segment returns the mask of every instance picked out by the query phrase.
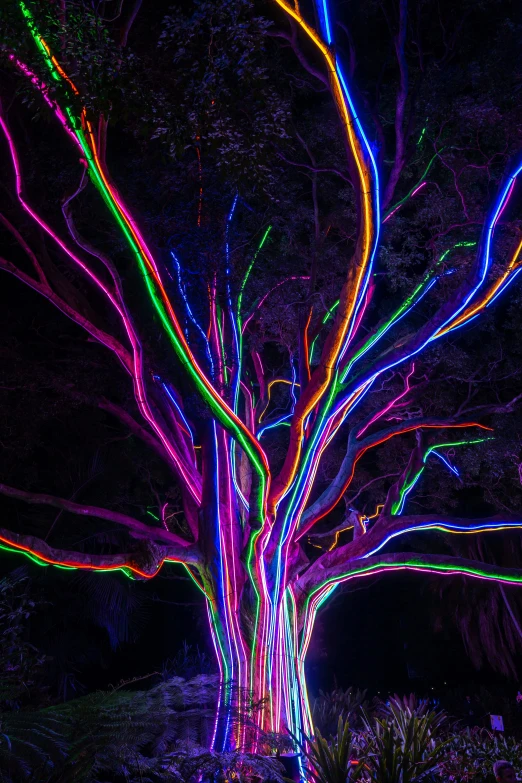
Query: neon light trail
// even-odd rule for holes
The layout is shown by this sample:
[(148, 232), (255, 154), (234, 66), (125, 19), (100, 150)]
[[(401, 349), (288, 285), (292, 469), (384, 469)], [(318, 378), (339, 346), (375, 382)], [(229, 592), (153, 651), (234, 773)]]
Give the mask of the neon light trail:
[[(313, 273), (285, 274), (261, 293), (253, 285), (257, 273), (278, 243), (277, 221), (263, 220), (242, 261), (235, 232), (244, 206), (240, 193), (232, 190), (222, 228), (222, 280), (217, 265), (196, 301), (181, 251), (169, 244), (167, 254), (154, 253), (111, 179), (104, 155), (106, 126), (82, 107), (82, 89), (72, 81), (38, 28), (33, 3), (19, 2), (28, 37), (48, 75), (44, 81), (14, 53), (7, 54), (12, 67), (51, 111), (64, 143), (87, 173), (113, 227), (142, 281), (143, 302), (169, 360), (160, 370), (146, 351), (117, 271), (102, 253), (84, 253), (71, 230), (67, 240), (43, 218), (25, 191), (17, 141), (6, 115), (0, 112), (2, 155), (6, 156), (14, 201), (103, 301), (118, 324), (120, 339), (100, 330), (58, 296), (37, 267), (35, 279), (8, 263), (1, 267), (35, 289), (113, 354), (127, 374), (142, 421), (147, 441), (168, 466), (181, 491), (185, 526), (181, 533), (167, 499), (143, 512), (145, 521), (97, 507), (0, 485), (1, 493), (21, 502), (54, 506), (66, 512), (110, 521), (150, 547), (146, 554), (79, 554), (49, 547), (42, 539), (0, 530), (0, 549), (46, 567), (120, 572), (131, 578), (148, 579), (173, 563), (182, 564), (205, 601), (222, 682), (214, 735), (215, 749), (260, 750), (267, 732), (312, 732), (304, 665), (317, 612), (340, 583), (403, 570), (520, 585), (522, 573), (448, 557), (386, 552), (387, 544), (432, 531), (449, 536), (517, 530), (522, 519), (508, 517), (473, 520), (407, 515), (417, 489), (436, 471), (445, 471), (453, 482), (460, 480), (459, 455), (496, 437), (490, 426), (474, 416), (430, 418), (410, 413), (423, 379), (422, 354), (431, 344), (471, 323), (511, 285), (522, 268), (522, 242), (514, 243), (507, 258), (496, 257), (499, 222), (518, 201), (522, 163), (512, 165), (480, 228), (453, 238), (437, 249), (408, 296), (375, 325), (370, 307), (378, 283), (378, 251), (395, 219), (397, 226), (430, 192), (429, 172), (436, 169), (438, 151), (408, 193), (382, 214), (381, 174), (371, 138), (333, 45), (336, 27), (328, 0), (316, 0), (318, 31), (291, 0), (273, 0), (273, 11), (291, 21), (327, 78), (350, 158), (360, 234), (346, 269), (346, 283), (334, 298), (308, 313), (298, 355), (289, 347), (286, 369), (271, 373), (267, 358), (251, 337), (274, 297), (313, 285)], [(380, 483), (366, 514), (351, 505), (344, 519), (338, 509), (364, 457), (399, 441), (411, 446), (410, 457), (388, 484)], [(194, 221), (200, 237), (208, 221), (204, 137), (196, 137), (197, 193)], [(322, 461), (334, 439), (347, 438), (346, 453), (327, 487), (318, 479)], [(475, 259), (468, 276), (441, 306), (432, 294), (444, 290), (460, 253)], [(421, 305), (428, 313), (421, 328), (400, 331)], [(274, 438), (283, 454), (277, 475), (272, 475)], [(416, 145), (418, 155), (428, 145), (427, 120)], [(242, 718), (250, 702), (261, 705), (248, 719)], [(49, 85), (59, 85), (56, 99)]]

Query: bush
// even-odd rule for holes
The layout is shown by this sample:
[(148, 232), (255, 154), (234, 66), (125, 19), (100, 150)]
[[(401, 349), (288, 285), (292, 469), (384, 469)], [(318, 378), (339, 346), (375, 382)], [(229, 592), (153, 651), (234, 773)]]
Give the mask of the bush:
[[(330, 695), (321, 693), (315, 704), (314, 715), (324, 725), (316, 729), (315, 737), (303, 750), (310, 767), (309, 779), (315, 783), (335, 783), (359, 779), (376, 783), (415, 783), (422, 780), (431, 781), (442, 780), (457, 783), (493, 783), (493, 764), (500, 759), (509, 760), (518, 776), (522, 780), (522, 742), (515, 738), (493, 733), (483, 728), (463, 728), (444, 713), (430, 710), (427, 703), (416, 699), (413, 695), (402, 698), (395, 696), (386, 703), (376, 699), (371, 710), (355, 704), (364, 694), (355, 696), (349, 688), (346, 692), (336, 690)], [(322, 735), (323, 726), (330, 724), (337, 706), (339, 721), (336, 735), (327, 740)]]
[(447, 754), (441, 766), (441, 774), (448, 779), (460, 783), (465, 783), (471, 780), (475, 783), (490, 783), (493, 779), (493, 766), (496, 761), (501, 759), (511, 762), (520, 780), (522, 773), (522, 741), (494, 733), (482, 728), (475, 728), (462, 731), (451, 738)]

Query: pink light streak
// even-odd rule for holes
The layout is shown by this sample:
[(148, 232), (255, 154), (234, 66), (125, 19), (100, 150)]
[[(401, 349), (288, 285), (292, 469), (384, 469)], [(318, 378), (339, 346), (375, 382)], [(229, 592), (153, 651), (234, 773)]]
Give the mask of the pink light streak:
[(394, 407), (396, 403), (407, 395), (411, 389), (409, 384), (409, 380), (412, 376), (415, 370), (415, 366), (413, 362), (410, 373), (406, 376), (405, 383), (405, 387), (404, 391), (392, 400), (367, 423), (357, 434), (357, 438), (360, 438), (369, 427)]
[(201, 502), (201, 488), (197, 489), (197, 483), (194, 476), (188, 473), (184, 465), (162, 429), (157, 423), (150, 410), (143, 381), (142, 360), (142, 350), (126, 312), (114, 295), (98, 276), (73, 252), (35, 211), (27, 204), (22, 194), (22, 180), (20, 166), (14, 142), (4, 119), (0, 115), (0, 125), (7, 141), (15, 173), (15, 187), (17, 197), (22, 207), (42, 229), (47, 234), (51, 237), (73, 262), (84, 271), (91, 280), (102, 292), (117, 312), (122, 321), (133, 350), (133, 370), (132, 375), (136, 400), (142, 414), (152, 427), (158, 436), (177, 469), (186, 482), (190, 493), (196, 502)]
[(51, 108), (62, 125), (64, 129), (83, 155), (83, 150), (77, 138), (69, 126), (66, 118), (59, 106), (49, 97), (49, 89), (46, 83), (41, 80), (29, 69), (27, 65), (18, 59), (14, 54), (10, 54), (9, 59), (17, 66), (39, 91), (47, 104)]
[(255, 314), (257, 310), (261, 307), (267, 298), (272, 292), (285, 283), (294, 280), (308, 280), (311, 278), (308, 276), (289, 276), (275, 285), (264, 295), (248, 318), (244, 321), (242, 328), (242, 333), (246, 332), (245, 331), (246, 327)]
[[(405, 202), (402, 202), (395, 207), (386, 217), (382, 222), (385, 223), (403, 206)], [(411, 193), (410, 198), (417, 194), (427, 183), (427, 181), (424, 181)]]

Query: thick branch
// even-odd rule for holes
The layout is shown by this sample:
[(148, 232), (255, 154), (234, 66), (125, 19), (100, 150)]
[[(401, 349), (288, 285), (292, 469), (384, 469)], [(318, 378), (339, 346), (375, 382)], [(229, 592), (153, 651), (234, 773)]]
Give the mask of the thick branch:
[[(479, 519), (471, 519), (430, 515), (417, 515), (381, 517), (368, 533), (348, 543), (322, 555), (312, 563), (299, 580), (300, 588), (306, 591), (313, 590), (314, 586), (333, 576), (339, 576), (355, 567), (356, 560), (360, 566), (379, 560), (376, 555), (390, 540), (406, 533), (433, 530), (450, 534), (492, 532), (498, 530), (522, 528), (522, 515), (500, 515)], [(401, 557), (394, 555), (383, 555), (383, 557)], [(421, 555), (411, 555), (411, 557), (421, 557)]]
[(352, 432), (348, 440), (347, 451), (336, 476), (325, 491), (317, 499), (303, 514), (297, 538), (301, 538), (316, 522), (332, 510), (339, 501), (348, 487), (353, 477), (357, 461), (371, 448), (375, 447), (395, 436), (423, 428), (429, 429), (456, 428), (463, 428), (469, 426), (484, 427), (475, 423), (448, 419), (439, 419), (426, 417), (402, 422), (394, 426), (376, 432), (357, 442)]
[(159, 440), (141, 425), (122, 407), (102, 397), (97, 404), (99, 408), (111, 414), (120, 420), (133, 434), (139, 438), (158, 454), (160, 458), (170, 464), (171, 462), (170, 457)]
[(274, 479), (269, 498), (269, 512), (273, 512), (295, 477), (303, 445), (304, 423), (308, 416), (321, 402), (329, 386), (353, 316), (365, 278), (365, 273), (371, 261), (376, 239), (374, 170), (369, 159), (368, 148), (365, 137), (361, 137), (354, 130), (354, 118), (351, 105), (346, 99), (336, 69), (335, 56), (303, 18), (297, 8), (284, 0), (276, 0), (285, 11), (293, 27), (295, 22), (320, 52), (328, 71), (330, 88), (343, 126), (345, 140), (349, 149), (348, 162), (356, 162), (357, 174), (354, 180), (358, 215), (359, 231), (354, 254), (348, 265), (346, 280), (340, 292), (339, 303), (330, 331), (323, 346), (319, 362), (312, 374), (310, 381), (296, 405), (290, 428), (288, 449), (279, 475)]
[(161, 528), (153, 528), (131, 517), (121, 513), (98, 507), (80, 504), (51, 495), (29, 492), (5, 485), (0, 483), (0, 494), (8, 496), (32, 504), (52, 506), (77, 515), (102, 519), (124, 526), (134, 538), (144, 538), (150, 541), (157, 541), (170, 546), (188, 548), (190, 543), (179, 536)]
[(164, 547), (149, 545), (148, 549), (141, 552), (137, 551), (129, 554), (94, 554), (75, 552), (51, 547), (44, 541), (34, 536), (18, 534), (0, 527), (0, 541), (10, 549), (36, 557), (49, 564), (95, 571), (101, 570), (106, 571), (122, 569), (130, 570), (136, 575), (143, 578), (149, 578), (156, 575), (166, 559), (178, 562), (196, 563), (186, 549), (182, 551), (178, 548)]

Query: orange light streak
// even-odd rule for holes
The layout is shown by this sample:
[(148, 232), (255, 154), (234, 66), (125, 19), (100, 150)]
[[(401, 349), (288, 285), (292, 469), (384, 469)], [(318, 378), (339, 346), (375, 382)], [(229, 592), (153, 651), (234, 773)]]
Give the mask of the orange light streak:
[(432, 424), (414, 425), (389, 434), (374, 443), (368, 445), (358, 453), (353, 462), (351, 472), (336, 497), (324, 511), (320, 515), (310, 520), (298, 533), (295, 538), (296, 542), (311, 529), (310, 528), (327, 515), (337, 504), (351, 483), (358, 462), (367, 451), (381, 445), (397, 435), (404, 434), (419, 429), (427, 429), (464, 428), (474, 426), (487, 431), (493, 431), (493, 428), (487, 426), (476, 422), (464, 422), (464, 423), (436, 425)]
[(268, 408), (270, 404), (270, 391), (273, 385), (277, 383), (284, 383), (290, 385), (294, 385), (299, 388), (300, 384), (296, 382), (296, 383), (290, 380), (282, 378), (277, 378), (272, 380), (268, 384), (267, 389), (268, 399), (267, 403), (260, 415), (258, 422), (261, 423), (262, 419)]
[(455, 328), (472, 317), (487, 305), (501, 286), (502, 284), (513, 271), (522, 265), (522, 260), (517, 260), (522, 250), (522, 239), (515, 251), (509, 264), (502, 275), (498, 278), (490, 288), (481, 301), (476, 304), (469, 307), (459, 316), (452, 322), (437, 333), (437, 336), (441, 336)]
[(372, 201), (372, 184), (362, 148), (353, 126), (353, 121), (343, 96), (342, 86), (336, 70), (335, 59), (330, 48), (323, 42), (318, 34), (306, 21), (300, 13), (297, 6), (292, 7), (286, 0), (274, 0), (278, 5), (298, 24), (323, 55), (332, 87), (333, 96), (345, 128), (349, 145), (357, 168), (363, 209), (362, 223), (363, 227), (361, 259), (357, 269), (352, 291), (343, 297), (336, 317), (337, 325), (326, 354), (322, 358), (323, 378), (319, 379), (318, 385), (305, 405), (304, 410), (297, 415), (291, 427), (290, 446), (284, 466), (278, 479), (274, 481), (269, 503), (271, 512), (275, 511), (276, 506), (289, 489), (295, 477), (302, 448), (304, 421), (323, 396), (331, 381), (337, 359), (342, 348), (370, 259), (375, 233), (375, 219)]

